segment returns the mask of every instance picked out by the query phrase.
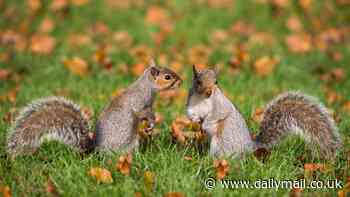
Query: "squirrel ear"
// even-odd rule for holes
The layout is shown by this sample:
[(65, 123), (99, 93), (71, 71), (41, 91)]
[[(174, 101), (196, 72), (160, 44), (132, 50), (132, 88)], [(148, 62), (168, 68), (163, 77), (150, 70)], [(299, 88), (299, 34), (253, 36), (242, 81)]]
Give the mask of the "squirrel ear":
[(150, 72), (153, 77), (155, 77), (159, 75), (160, 71), (159, 69), (154, 66), (151, 66), (150, 68)]
[(193, 63), (192, 68), (194, 77), (195, 79), (198, 75), (198, 72), (195, 65)]
[(149, 62), (149, 66), (151, 67), (155, 67), (156, 65), (155, 61), (152, 57)]

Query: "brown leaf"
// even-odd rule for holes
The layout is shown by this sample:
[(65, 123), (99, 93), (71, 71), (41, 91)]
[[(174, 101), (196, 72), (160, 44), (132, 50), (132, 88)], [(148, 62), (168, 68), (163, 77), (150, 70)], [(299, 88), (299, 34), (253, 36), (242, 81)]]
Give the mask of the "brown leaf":
[(185, 155), (184, 160), (189, 161), (193, 160), (194, 159), (190, 156), (186, 156)]
[(350, 101), (346, 101), (343, 106), (343, 110), (347, 112), (349, 115), (350, 113)]
[(75, 57), (71, 59), (65, 59), (63, 62), (64, 66), (71, 72), (74, 74), (78, 75), (82, 77), (86, 76), (88, 74), (89, 68), (88, 63), (87, 65), (86, 61), (79, 57)]
[(254, 151), (254, 156), (259, 160), (263, 160), (271, 154), (272, 153), (268, 150), (264, 148), (259, 148)]
[(11, 192), (10, 187), (6, 185), (7, 186), (0, 186), (0, 193), (2, 193), (2, 196), (5, 197), (11, 197), (12, 196)]
[(260, 107), (256, 108), (252, 115), (252, 119), (256, 122), (259, 123), (261, 122), (263, 118), (264, 108)]
[(30, 46), (31, 51), (38, 54), (45, 54), (43, 55), (49, 54), (53, 51), (56, 44), (56, 39), (48, 35), (40, 34), (36, 34), (38, 35), (34, 35), (31, 39)]
[(214, 160), (214, 161), (213, 165), (216, 170), (217, 179), (220, 180), (222, 180), (229, 172), (229, 163), (225, 160)]
[(294, 53), (305, 53), (311, 51), (312, 47), (311, 36), (306, 34), (294, 34), (286, 37), (286, 43), (288, 47), (289, 50)]
[(290, 30), (294, 32), (298, 32), (302, 31), (303, 27), (301, 22), (299, 18), (296, 16), (291, 16), (293, 17), (288, 18), (286, 24), (286, 25), (288, 28)]
[(189, 49), (188, 54), (188, 56), (190, 64), (195, 64), (197, 67), (199, 64), (203, 64), (204, 65), (208, 63), (208, 60), (211, 53), (211, 49), (206, 46), (202, 45), (198, 45)]
[(312, 0), (299, 0), (299, 5), (305, 10), (309, 10), (312, 6)]
[(133, 65), (131, 69), (132, 74), (136, 76), (141, 76), (146, 68), (146, 65), (142, 63), (138, 63), (138, 64)]
[(300, 188), (292, 188), (292, 189), (289, 194), (289, 197), (302, 197), (303, 195), (302, 191), (304, 191)]
[(27, 2), (28, 6), (31, 11), (36, 11), (40, 9), (42, 5), (40, 0), (27, 0)]
[(125, 49), (131, 47), (131, 46), (133, 43), (133, 39), (127, 31), (118, 31), (113, 34), (113, 39), (116, 43), (116, 46), (121, 49)]
[(67, 7), (69, 2), (67, 1), (69, 0), (53, 0), (50, 5), (50, 9), (53, 11), (58, 11), (63, 9)]
[(329, 170), (329, 167), (324, 164), (316, 163), (305, 163), (304, 166), (304, 177), (311, 177), (313, 173), (313, 172), (318, 170), (322, 172), (325, 172)]
[(161, 7), (157, 6), (152, 6), (148, 8), (147, 13), (145, 19), (146, 23), (153, 25), (156, 25), (163, 26), (164, 23), (168, 23), (169, 19), (169, 17), (167, 13), (167, 10)]
[(133, 154), (129, 153), (128, 154), (120, 156), (117, 164), (116, 165), (116, 169), (121, 173), (124, 175), (128, 176), (130, 175), (132, 159), (132, 155)]
[(68, 40), (69, 44), (73, 47), (79, 47), (91, 44), (92, 40), (90, 36), (86, 34), (71, 34), (68, 38)]
[(327, 89), (326, 92), (326, 97), (328, 104), (332, 104), (336, 102), (339, 102), (343, 100), (343, 96), (336, 92), (336, 91), (329, 89)]
[(8, 69), (0, 68), (0, 81), (3, 80), (3, 81), (8, 79), (10, 75), (10, 71)]
[(153, 191), (154, 186), (155, 182), (155, 178), (154, 174), (150, 171), (148, 171), (148, 170), (144, 172), (144, 182), (147, 192), (149, 192), (149, 193)]
[(183, 136), (182, 126), (175, 122), (174, 121), (171, 125), (171, 134), (174, 139), (182, 144), (184, 144), (186, 141), (184, 134)]
[(55, 196), (59, 196), (59, 194), (55, 185), (52, 181), (51, 179), (48, 179), (45, 185), (45, 188), (47, 193), (52, 195)]
[(152, 49), (144, 45), (140, 45), (135, 47), (130, 50), (130, 55), (131, 53), (132, 57), (136, 59), (136, 61), (145, 64), (147, 64), (152, 56)]
[(260, 58), (254, 63), (254, 69), (256, 74), (262, 76), (266, 76), (270, 74), (274, 71), (275, 67), (278, 63), (279, 61), (273, 58), (271, 58), (267, 56), (264, 56)]
[(44, 33), (49, 33), (54, 29), (55, 25), (55, 23), (51, 18), (47, 17), (43, 19), (39, 27), (39, 32)]
[(169, 192), (165, 194), (164, 197), (185, 197), (185, 195), (180, 192)]
[(109, 170), (102, 168), (96, 167), (92, 167), (91, 169), (90, 167), (89, 174), (90, 176), (95, 177), (98, 183), (112, 183), (113, 181), (112, 175), (111, 174)]

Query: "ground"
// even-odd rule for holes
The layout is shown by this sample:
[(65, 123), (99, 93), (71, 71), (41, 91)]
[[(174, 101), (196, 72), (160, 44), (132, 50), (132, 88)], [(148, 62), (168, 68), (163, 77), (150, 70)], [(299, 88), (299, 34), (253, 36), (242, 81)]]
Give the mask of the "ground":
[[(252, 133), (258, 133), (257, 109), (261, 108), (278, 94), (288, 90), (299, 90), (317, 97), (334, 113), (344, 145), (334, 160), (324, 160), (311, 157), (311, 148), (298, 138), (290, 138), (273, 148), (270, 155), (262, 160), (249, 153), (245, 158), (228, 159), (229, 172), (225, 179), (254, 181), (259, 179), (294, 180), (305, 178), (309, 180), (341, 180), (344, 187), (350, 176), (349, 157), (350, 139), (349, 135), (350, 99), (349, 61), (350, 55), (349, 33), (350, 9), (349, 1), (344, 0), (330, 1), (289, 1), (259, 0), (245, 1), (241, 0), (151, 1), (136, 0), (114, 1), (63, 0), (45, 1), (35, 0), (21, 1), (0, 0), (0, 156), (0, 184), (2, 193), (7, 187), (13, 196), (38, 195), (89, 196), (133, 196), (138, 193), (147, 196), (162, 196), (170, 192), (179, 192), (187, 196), (227, 196), (244, 195), (263, 196), (275, 194), (288, 196), (290, 192), (326, 195), (343, 194), (341, 189), (305, 189), (301, 190), (283, 189), (225, 189), (218, 187), (208, 191), (204, 185), (204, 179), (217, 176), (213, 161), (205, 149), (202, 153), (192, 146), (182, 146), (172, 141), (170, 124), (175, 118), (185, 115), (186, 96), (191, 80), (191, 64), (201, 67), (217, 65), (219, 72), (219, 85), (242, 113)], [(131, 165), (131, 176), (126, 176), (117, 171), (115, 166), (119, 155), (93, 154), (81, 155), (57, 142), (45, 143), (36, 155), (10, 160), (6, 153), (6, 135), (17, 112), (31, 100), (52, 95), (64, 96), (73, 100), (92, 112), (92, 126), (98, 115), (111, 97), (133, 82), (145, 67), (149, 57), (155, 58), (158, 63), (176, 70), (185, 80), (178, 93), (165, 94), (157, 98), (155, 109), (165, 119), (157, 125), (160, 135), (135, 153)], [(98, 183), (88, 172), (93, 166), (107, 169), (112, 173), (113, 183)], [(304, 164), (320, 164), (327, 169), (308, 172)], [(146, 171), (155, 177), (143, 176)], [(50, 191), (47, 182), (52, 182)]]

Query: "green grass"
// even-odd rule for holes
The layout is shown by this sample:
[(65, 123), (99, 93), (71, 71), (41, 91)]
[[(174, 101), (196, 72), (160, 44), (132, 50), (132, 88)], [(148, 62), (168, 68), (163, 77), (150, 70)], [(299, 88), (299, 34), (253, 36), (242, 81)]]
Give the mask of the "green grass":
[[(22, 107), (32, 100), (63, 92), (74, 101), (93, 110), (93, 125), (100, 112), (115, 90), (126, 86), (136, 79), (132, 74), (118, 72), (118, 66), (125, 63), (130, 66), (139, 61), (130, 54), (129, 49), (121, 48), (112, 39), (113, 32), (124, 30), (130, 34), (134, 41), (131, 48), (144, 44), (155, 51), (152, 55), (156, 58), (163, 54), (182, 63), (184, 67), (180, 73), (184, 80), (183, 88), (187, 90), (190, 84), (191, 69), (187, 50), (202, 43), (212, 49), (208, 64), (223, 64), (219, 81), (221, 87), (241, 111), (252, 131), (258, 131), (258, 124), (250, 119), (254, 109), (269, 102), (276, 94), (286, 90), (301, 90), (311, 95), (319, 97), (322, 102), (327, 103), (324, 87), (330, 88), (342, 95), (343, 101), (327, 104), (342, 120), (338, 126), (344, 143), (344, 150), (340, 151), (335, 160), (327, 161), (312, 158), (310, 151), (301, 140), (292, 138), (275, 147), (269, 157), (263, 162), (250, 155), (244, 158), (230, 159), (230, 174), (225, 178), (236, 180), (253, 180), (274, 178), (278, 180), (296, 180), (304, 176), (303, 163), (325, 163), (331, 167), (327, 172), (317, 172), (311, 180), (329, 180), (339, 178), (344, 184), (350, 175), (349, 160), (350, 137), (348, 132), (350, 127), (349, 114), (342, 109), (343, 102), (350, 98), (350, 81), (347, 76), (343, 81), (327, 84), (320, 79), (320, 74), (316, 71), (321, 69), (325, 73), (335, 68), (343, 68), (348, 76), (350, 69), (348, 63), (350, 53), (348, 32), (342, 42), (332, 44), (326, 53), (314, 48), (311, 52), (304, 54), (295, 54), (290, 52), (284, 41), (285, 37), (291, 33), (285, 26), (286, 19), (293, 15), (301, 17), (305, 31), (317, 34), (330, 27), (343, 27), (350, 18), (350, 7), (337, 5), (334, 1), (315, 1), (306, 15), (295, 0), (287, 7), (277, 11), (267, 4), (259, 4), (254, 1), (236, 1), (230, 8), (213, 8), (206, 5), (179, 0), (166, 2), (160, 1), (147, 1), (143, 7), (134, 6), (128, 9), (111, 8), (102, 1), (93, 1), (81, 7), (71, 6), (66, 13), (49, 11), (50, 1), (43, 1), (43, 8), (31, 17), (24, 1), (15, 1), (5, 0), (0, 8), (0, 33), (8, 29), (19, 31), (20, 24), (27, 20), (30, 28), (23, 33), (29, 36), (36, 31), (42, 19), (47, 15), (56, 22), (55, 29), (49, 34), (56, 38), (56, 46), (52, 55), (36, 55), (27, 50), (20, 52), (5, 44), (0, 45), (0, 54), (12, 53), (12, 59), (0, 62), (0, 67), (10, 70), (12, 74), (9, 80), (0, 81), (0, 95), (5, 95), (19, 84), (20, 86), (15, 103), (0, 98), (0, 185), (9, 185), (14, 196), (46, 196), (45, 184), (50, 178), (61, 196), (134, 196), (135, 191), (147, 196), (160, 196), (172, 191), (181, 192), (187, 196), (226, 196), (249, 195), (258, 196), (283, 195), (288, 196), (290, 189), (223, 189), (218, 187), (214, 190), (207, 190), (203, 183), (206, 178), (216, 176), (212, 158), (205, 152), (201, 154), (195, 147), (185, 147), (172, 143), (169, 126), (174, 118), (185, 114), (185, 99), (170, 105), (165, 105), (161, 98), (157, 98), (155, 110), (163, 115), (165, 119), (158, 127), (161, 131), (160, 136), (134, 154), (131, 176), (125, 176), (116, 171), (115, 166), (118, 155), (94, 154), (81, 156), (63, 145), (54, 142), (45, 144), (37, 155), (19, 158), (13, 161), (7, 157), (5, 149), (6, 135), (10, 123), (3, 118), (10, 112), (14, 115)], [(230, 34), (226, 41), (214, 47), (210, 37), (211, 33), (216, 29), (228, 30), (236, 21), (244, 21), (255, 26), (256, 31), (267, 32), (275, 39), (275, 43), (263, 45), (249, 44), (248, 51), (251, 60), (246, 62), (238, 75), (230, 75), (228, 63), (233, 54), (226, 51), (225, 47), (249, 42), (249, 38), (235, 34)], [(152, 33), (157, 32), (159, 28), (145, 23), (146, 8), (151, 5), (159, 5), (167, 9), (171, 19), (175, 21), (173, 31), (159, 47), (152, 41)], [(252, 71), (252, 65), (256, 59), (265, 55), (279, 57), (280, 61), (275, 71), (266, 77), (259, 77)], [(69, 72), (62, 64), (62, 58), (77, 56), (85, 59), (91, 68), (88, 76), (80, 77)], [(108, 55), (114, 63), (112, 71), (106, 72), (92, 58), (95, 50), (103, 44), (111, 45), (114, 49)], [(89, 169), (96, 166), (111, 170), (114, 182), (109, 184), (98, 184), (88, 173)], [(68, 43), (68, 36), (72, 33), (85, 33), (92, 37), (92, 43), (85, 47), (73, 48)], [(102, 22), (108, 26), (110, 33), (92, 36), (90, 29), (95, 22)], [(143, 174), (147, 169), (155, 174), (155, 183), (153, 192), (148, 192), (145, 185)], [(336, 189), (306, 190), (302, 191), (311, 195), (331, 196), (337, 193)], [(335, 61), (330, 56), (330, 52), (340, 52), (343, 56), (343, 60)], [(311, 26), (311, 20), (321, 18), (322, 27), (318, 29)], [(4, 14), (7, 9), (13, 9), (15, 14), (9, 17)], [(329, 13), (325, 11), (327, 6), (332, 7), (334, 11)], [(183, 156), (191, 156), (194, 160), (186, 161)], [(178, 61), (177, 56), (183, 57)], [(173, 48), (177, 51), (175, 55)]]

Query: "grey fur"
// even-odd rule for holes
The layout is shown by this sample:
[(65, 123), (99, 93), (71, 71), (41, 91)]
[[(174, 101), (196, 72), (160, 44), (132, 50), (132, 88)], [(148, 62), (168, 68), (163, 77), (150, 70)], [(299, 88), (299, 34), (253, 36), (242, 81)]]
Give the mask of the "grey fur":
[[(10, 155), (15, 156), (23, 154), (30, 154), (36, 151), (45, 140), (56, 140), (66, 144), (79, 151), (88, 151), (90, 144), (88, 136), (89, 127), (87, 115), (83, 113), (78, 105), (62, 97), (50, 97), (48, 98), (40, 99), (33, 102), (21, 110), (18, 116), (9, 130), (7, 140), (7, 150)], [(65, 121), (65, 117), (61, 117), (66, 113), (71, 115), (69, 121)]]
[(14, 156), (34, 153), (40, 146), (43, 141), (48, 140), (57, 140), (68, 145), (82, 152), (95, 148), (99, 151), (124, 151), (129, 152), (134, 150), (138, 147), (139, 141), (139, 137), (136, 131), (139, 120), (146, 120), (150, 121), (150, 130), (154, 125), (154, 114), (152, 109), (155, 93), (159, 91), (174, 88), (181, 84), (181, 78), (175, 73), (167, 68), (150, 66), (152, 67), (147, 68), (141, 77), (135, 82), (120, 96), (113, 99), (108, 106), (105, 107), (98, 119), (96, 129), (96, 140), (92, 141), (88, 136), (89, 131), (88, 118), (82, 111), (79, 106), (66, 99), (58, 97), (52, 97), (36, 101), (24, 108), (19, 115), (8, 133), (7, 147), (9, 155)]
[[(261, 125), (259, 134), (254, 141), (250, 137), (248, 128), (245, 121), (240, 113), (236, 108), (225, 96), (215, 84), (216, 76), (213, 70), (196, 71), (194, 66), (194, 76), (187, 103), (187, 113), (189, 118), (193, 121), (200, 122), (203, 129), (209, 134), (210, 140), (210, 154), (219, 157), (226, 155), (235, 156), (252, 151), (258, 148), (267, 148), (279, 142), (287, 135), (300, 135), (309, 142), (319, 147), (321, 156), (328, 157), (333, 157), (337, 148), (341, 147), (341, 141), (339, 133), (334, 121), (328, 111), (316, 98), (305, 95), (299, 92), (287, 92), (280, 95), (267, 105)], [(206, 92), (212, 93), (209, 95), (204, 93)]]

